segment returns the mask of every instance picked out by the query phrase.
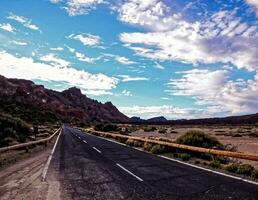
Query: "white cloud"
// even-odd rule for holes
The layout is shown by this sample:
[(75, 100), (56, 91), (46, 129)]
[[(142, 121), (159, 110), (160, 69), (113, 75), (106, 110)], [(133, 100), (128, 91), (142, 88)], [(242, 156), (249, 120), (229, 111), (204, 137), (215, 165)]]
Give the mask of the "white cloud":
[(122, 64), (128, 65), (133, 64), (136, 62), (132, 61), (125, 57), (121, 56), (117, 56), (115, 57), (116, 61), (117, 61)]
[(56, 4), (62, 1), (63, 0), (50, 0), (50, 2)]
[(87, 95), (98, 96), (109, 95), (113, 95), (113, 93), (109, 91), (105, 90), (98, 90), (94, 89), (96, 90), (83, 90), (81, 91)]
[(54, 48), (50, 48), (50, 50), (55, 51), (63, 51), (65, 49), (62, 47), (52, 47)]
[(129, 0), (122, 4), (114, 8), (117, 10), (119, 14), (119, 19), (122, 21), (130, 24), (143, 26), (152, 29), (150, 30), (160, 31), (169, 30), (174, 27), (175, 27), (176, 23), (176, 21), (180, 18), (180, 14), (171, 14), (172, 12), (170, 8), (163, 2), (159, 0), (149, 0), (145, 1), (139, 0)]
[[(123, 56), (121, 56), (113, 54), (104, 53), (103, 56), (105, 57), (109, 57), (113, 58), (118, 62), (122, 64), (127, 65), (135, 64), (137, 62), (130, 60), (130, 59)], [(107, 61), (109, 61), (108, 59)]]
[(66, 11), (67, 11), (70, 16), (74, 16), (88, 14), (88, 12), (92, 10), (93, 9), (95, 9), (98, 4), (101, 4), (105, 2), (102, 0), (67, 0), (66, 2), (66, 6), (64, 7)]
[(61, 68), (67, 67), (70, 66), (70, 62), (67, 61), (63, 59), (59, 58), (54, 54), (48, 54), (46, 55), (41, 57), (40, 60), (44, 61), (48, 63), (53, 66), (57, 66)]
[(148, 78), (144, 77), (132, 77), (128, 75), (118, 75), (119, 78), (122, 78), (121, 82), (122, 80), (122, 82), (137, 81), (143, 81), (150, 80)]
[(140, 106), (134, 105), (136, 106), (124, 107), (119, 107), (118, 109), (125, 114), (130, 117), (134, 116), (138, 116), (144, 119), (160, 116), (162, 115), (168, 119), (187, 119), (200, 118), (209, 117), (212, 115), (216, 115), (217, 113), (211, 110), (211, 111), (200, 109), (182, 108), (169, 105), (153, 106)]
[(14, 26), (13, 28), (11, 24), (7, 23), (6, 24), (4, 23), (2, 24), (0, 24), (0, 29), (2, 29), (9, 32), (14, 32), (15, 30)]
[[(245, 23), (242, 23), (240, 18), (236, 16), (235, 12), (224, 11), (220, 11), (203, 21), (190, 22), (180, 19), (176, 21), (175, 27), (171, 28), (168, 22), (167, 27), (170, 27), (169, 29), (160, 31), (160, 30), (156, 28), (156, 23), (147, 20), (149, 28), (152, 32), (145, 32), (123, 33), (120, 34), (120, 41), (126, 44), (125, 46), (135, 51), (137, 55), (155, 60), (169, 60), (178, 61), (186, 63), (190, 63), (195, 65), (201, 63), (231, 63), (239, 68), (244, 68), (250, 70), (254, 70), (258, 69), (258, 35), (257, 26), (255, 25), (250, 26)], [(166, 16), (161, 15), (161, 19), (166, 19)], [(156, 4), (149, 4), (154, 8)], [(130, 9), (137, 9), (132, 6)], [(143, 24), (137, 24), (143, 26)]]
[(37, 26), (34, 24), (32, 24), (31, 20), (28, 19), (22, 16), (18, 16), (13, 14), (11, 14), (6, 18), (14, 20), (22, 24), (23, 26), (33, 30), (40, 31), (41, 33), (41, 31), (38, 26)]
[(92, 58), (88, 57), (85, 55), (79, 52), (75, 52), (76, 59), (77, 57), (78, 59), (79, 60), (83, 62), (89, 63), (93, 63), (100, 58)]
[(161, 69), (161, 70), (165, 69), (162, 65), (157, 62), (155, 62), (154, 68)]
[(246, 0), (247, 4), (248, 4), (253, 8), (256, 13), (257, 17), (258, 15), (258, 1), (256, 0)]
[(230, 80), (228, 71), (223, 69), (211, 71), (212, 70), (205, 70), (196, 69), (182, 72), (182, 78), (170, 80), (168, 84), (170, 88), (171, 95), (186, 96), (190, 96), (196, 99), (196, 104), (206, 106), (210, 109), (217, 109), (217, 112), (227, 112), (231, 114), (243, 114), (258, 111), (258, 75), (253, 79), (245, 80), (241, 79), (235, 80)]
[(123, 90), (122, 93), (124, 96), (132, 96), (131, 92), (127, 90)]
[(31, 79), (29, 80), (37, 79), (47, 81), (63, 82), (67, 87), (74, 86), (81, 88), (83, 90), (88, 91), (93, 93), (94, 90), (100, 94), (100, 91), (104, 92), (110, 92), (118, 83), (118, 79), (113, 77), (109, 77), (101, 73), (96, 74), (92, 74), (87, 72), (83, 70), (78, 70), (74, 68), (67, 66), (69, 62), (63, 62), (62, 59), (58, 59), (57, 57), (52, 55), (48, 55), (43, 57), (49, 64), (38, 62), (29, 57), (17, 57), (11, 54), (1, 50), (0, 55), (0, 74), (10, 78), (14, 78)]
[(75, 52), (75, 49), (70, 47), (66, 45), (65, 45), (70, 52), (73, 53)]
[(27, 46), (29, 44), (27, 42), (17, 41), (13, 41), (11, 42), (17, 45), (23, 46)]
[(86, 33), (88, 34), (84, 33), (86, 34), (77, 34), (79, 35), (72, 34), (68, 36), (68, 38), (73, 39), (80, 41), (83, 45), (93, 47), (99, 47), (97, 46), (101, 44), (101, 38), (99, 36), (90, 34)]

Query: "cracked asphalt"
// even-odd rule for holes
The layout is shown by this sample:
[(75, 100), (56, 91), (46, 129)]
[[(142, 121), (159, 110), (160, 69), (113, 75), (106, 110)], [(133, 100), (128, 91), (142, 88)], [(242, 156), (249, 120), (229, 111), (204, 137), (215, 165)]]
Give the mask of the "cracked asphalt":
[(128, 199), (137, 200), (192, 199), (218, 200), (225, 199), (249, 199), (258, 200), (258, 185), (251, 184), (246, 182), (206, 171), (172, 161), (144, 152), (103, 139), (98, 137), (83, 133), (67, 126), (64, 126), (48, 170), (47, 179), (52, 189), (52, 195), (56, 195), (55, 199), (68, 199), (111, 200)]

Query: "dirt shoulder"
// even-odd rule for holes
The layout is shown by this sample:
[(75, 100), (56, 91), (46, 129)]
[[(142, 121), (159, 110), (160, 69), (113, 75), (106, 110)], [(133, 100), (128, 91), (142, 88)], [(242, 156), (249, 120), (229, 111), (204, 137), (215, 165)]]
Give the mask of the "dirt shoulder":
[(0, 161), (1, 165), (0, 172), (0, 199), (3, 200), (11, 199), (18, 200), (24, 199), (28, 200), (41, 199), (46, 199), (48, 188), (49, 187), (48, 183), (41, 180), (42, 171), (55, 142), (54, 138), (50, 144), (49, 142), (47, 147), (41, 146), (37, 146), (29, 151), (29, 154), (24, 151), (11, 151), (0, 155)]

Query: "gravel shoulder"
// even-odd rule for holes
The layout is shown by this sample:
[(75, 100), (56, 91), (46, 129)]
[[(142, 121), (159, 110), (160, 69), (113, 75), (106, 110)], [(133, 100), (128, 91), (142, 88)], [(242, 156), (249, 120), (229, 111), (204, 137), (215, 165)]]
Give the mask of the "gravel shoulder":
[(37, 146), (29, 151), (29, 154), (24, 151), (11, 151), (0, 155), (1, 168), (0, 169), (0, 200), (8, 200), (10, 199), (15, 200), (20, 200), (24, 199), (29, 200), (42, 199), (46, 199), (48, 194), (49, 183), (45, 182), (41, 180), (42, 171), (55, 142), (55, 138), (47, 147), (42, 146)]

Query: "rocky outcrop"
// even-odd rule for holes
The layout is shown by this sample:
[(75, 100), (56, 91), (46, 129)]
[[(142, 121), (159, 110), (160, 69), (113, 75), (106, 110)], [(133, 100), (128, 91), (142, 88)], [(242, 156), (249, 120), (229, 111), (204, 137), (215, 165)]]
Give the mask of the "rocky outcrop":
[(1, 109), (7, 112), (5, 107), (8, 107), (10, 112), (10, 106), (13, 106), (12, 110), (13, 109), (18, 106), (25, 106), (27, 111), (29, 107), (30, 108), (37, 111), (41, 112), (49, 112), (54, 115), (59, 119), (69, 121), (69, 119), (76, 120), (80, 122), (91, 122), (95, 121), (102, 122), (128, 122), (129, 118), (123, 114), (110, 102), (103, 104), (95, 100), (89, 98), (85, 95), (81, 93), (80, 89), (73, 87), (61, 92), (54, 91), (44, 88), (44, 86), (35, 84), (31, 81), (19, 79), (8, 79), (0, 75), (0, 100), (2, 105), (3, 105)]

